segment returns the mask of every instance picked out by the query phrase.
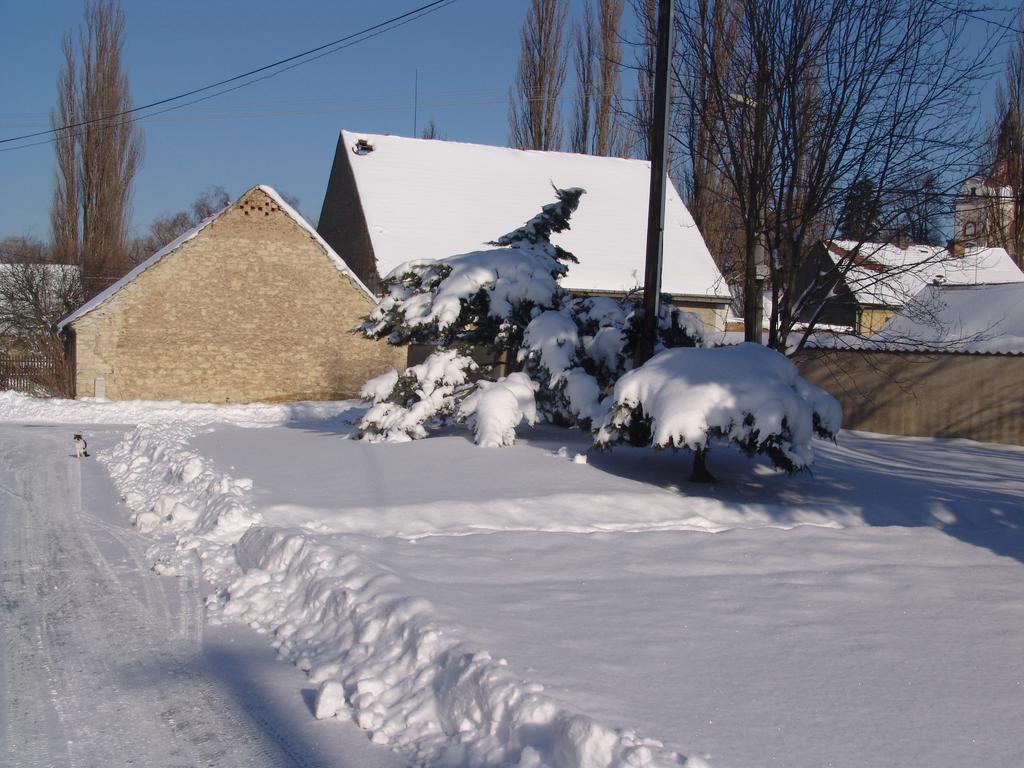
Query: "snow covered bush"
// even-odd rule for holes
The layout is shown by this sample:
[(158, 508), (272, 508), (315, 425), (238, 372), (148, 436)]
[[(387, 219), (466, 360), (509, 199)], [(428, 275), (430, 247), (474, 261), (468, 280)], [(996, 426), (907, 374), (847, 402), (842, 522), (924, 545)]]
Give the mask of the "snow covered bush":
[[(507, 445), (514, 442), (515, 427), (524, 420), (531, 424), (538, 418), (587, 427), (603, 422), (614, 382), (632, 366), (632, 354), (640, 324), (639, 305), (632, 298), (582, 297), (572, 295), (558, 283), (576, 257), (550, 241), (552, 234), (566, 230), (585, 190), (555, 189), (557, 199), (526, 224), (490, 243), (494, 248), (440, 259), (405, 262), (383, 279), (388, 292), (365, 320), (362, 329), (367, 336), (399, 345), (413, 343), (435, 345), (444, 355), (474, 347), (488, 350), (510, 368), (521, 368), (499, 382), (466, 383), (465, 377), (440, 394), (424, 393), (420, 376), (411, 369), (402, 375), (393, 372), (367, 383), (363, 396), (374, 403), (360, 427), (372, 439), (408, 439), (426, 436), (428, 420), (441, 416), (468, 420), (480, 445)], [(659, 323), (660, 348), (695, 344), (702, 339), (703, 327), (696, 316), (664, 304)]]
[(454, 414), (458, 406), (460, 393), (465, 392), (469, 373), (478, 367), (470, 357), (459, 354), (456, 350), (445, 350), (431, 355), (422, 363), (410, 367), (401, 375), (394, 369), (366, 382), (360, 390), (360, 396), (372, 404), (359, 423), (360, 435), (368, 441), (402, 442), (426, 436), (425, 423), (432, 421), (442, 424)]
[(604, 447), (625, 440), (658, 448), (687, 448), (695, 452), (694, 480), (712, 480), (704, 465), (705, 456), (713, 442), (732, 442), (748, 455), (766, 454), (776, 466), (792, 473), (812, 463), (812, 435), (834, 439), (841, 426), (842, 413), (839, 404), (831, 395), (801, 378), (793, 362), (779, 353), (756, 343), (710, 349), (674, 349), (661, 352), (642, 366), (624, 375), (615, 386), (611, 411), (597, 433), (596, 442)]

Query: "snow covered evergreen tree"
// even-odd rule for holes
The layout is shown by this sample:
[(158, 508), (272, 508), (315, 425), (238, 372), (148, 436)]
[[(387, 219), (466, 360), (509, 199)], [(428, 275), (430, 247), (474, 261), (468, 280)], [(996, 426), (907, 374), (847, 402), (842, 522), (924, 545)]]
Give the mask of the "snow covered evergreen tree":
[[(558, 283), (576, 257), (551, 241), (552, 235), (566, 230), (585, 190), (577, 188), (555, 189), (557, 199), (524, 225), (492, 241), (494, 248), (435, 260), (410, 261), (399, 266), (383, 280), (388, 292), (366, 319), (361, 329), (367, 336), (399, 345), (414, 343), (436, 346), (439, 351), (427, 362), (447, 369), (444, 387), (439, 389), (418, 365), (400, 375), (395, 371), (367, 383), (363, 396), (374, 403), (359, 427), (367, 439), (409, 439), (425, 436), (429, 424), (452, 418), (469, 421), (479, 444), (508, 445), (514, 440), (514, 428), (524, 420), (532, 424), (536, 417), (586, 427), (603, 422), (609, 403), (607, 394), (618, 378), (633, 365), (631, 352), (639, 327), (638, 303), (631, 298), (579, 297), (571, 294)], [(660, 318), (661, 346), (696, 345), (704, 330), (697, 317), (665, 304)], [(517, 371), (496, 382), (470, 382), (470, 349), (486, 349)], [(452, 373), (452, 367), (462, 366), (462, 379)]]
[(746, 343), (735, 346), (709, 349), (677, 349), (664, 351), (624, 376), (615, 384), (612, 407), (597, 432), (596, 443), (606, 447), (620, 442), (674, 449), (686, 448), (694, 451), (693, 481), (713, 480), (705, 465), (706, 454), (714, 443), (733, 443), (748, 455), (766, 454), (775, 466), (792, 473), (809, 465), (812, 461), (811, 436), (834, 439), (841, 426), (842, 410), (833, 396), (800, 377), (794, 364), (783, 355), (758, 343)]

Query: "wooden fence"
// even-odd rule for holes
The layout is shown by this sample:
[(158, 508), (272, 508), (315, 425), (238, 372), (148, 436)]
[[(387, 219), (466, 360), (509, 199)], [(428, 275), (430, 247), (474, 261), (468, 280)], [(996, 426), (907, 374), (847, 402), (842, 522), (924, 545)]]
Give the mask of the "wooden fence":
[(0, 390), (13, 390), (33, 394), (42, 394), (58, 396), (67, 396), (69, 387), (69, 374), (66, 360), (61, 356), (13, 352), (0, 352)]

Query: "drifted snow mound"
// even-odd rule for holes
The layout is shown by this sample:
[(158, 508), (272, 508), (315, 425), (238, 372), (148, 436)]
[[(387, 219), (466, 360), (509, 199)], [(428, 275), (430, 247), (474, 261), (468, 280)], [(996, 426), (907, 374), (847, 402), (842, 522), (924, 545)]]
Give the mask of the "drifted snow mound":
[(57, 398), (37, 398), (13, 392), (0, 392), (0, 421), (48, 423), (101, 424), (135, 424), (190, 423), (195, 424), (230, 423), (242, 426), (274, 426), (294, 421), (326, 419), (355, 414), (361, 407), (355, 401), (232, 404), (183, 403), (175, 401), (115, 401), (87, 398), (80, 400), (69, 400)]
[(207, 602), (210, 620), (236, 619), (271, 635), (281, 655), (301, 667), (320, 688), (315, 704), (318, 718), (347, 717), (369, 732), (373, 741), (389, 745), (423, 765), (541, 768), (645, 768), (649, 766), (704, 766), (703, 760), (685, 758), (657, 740), (642, 737), (633, 729), (610, 729), (545, 694), (543, 686), (522, 680), (501, 660), (463, 640), (457, 627), (443, 625), (429, 602), (402, 592), (398, 578), (361, 556), (295, 531), (267, 527), (246, 501), (253, 483), (221, 474), (186, 444), (195, 427), (138, 426), (114, 449), (100, 456), (140, 525), (150, 520), (153, 530), (174, 532), (178, 549), (195, 551), (203, 563), (205, 577), (218, 593)]
[(319, 687), (317, 710), (324, 717), (345, 716), (369, 732), (374, 742), (391, 745), (419, 763), (453, 766), (519, 766), (563, 768), (603, 768), (702, 765), (666, 748), (662, 742), (641, 737), (633, 729), (611, 729), (569, 709), (544, 693), (543, 686), (522, 681), (500, 660), (460, 639), (457, 630), (441, 625), (430, 602), (400, 594), (398, 579), (356, 555), (319, 544), (303, 534), (269, 528), (253, 528), (243, 536), (236, 549), (245, 574), (228, 588), (223, 614), (274, 634), (274, 643), (282, 656), (299, 665)]
[(643, 366), (624, 375), (615, 385), (612, 412), (598, 432), (597, 443), (607, 445), (622, 439), (640, 421), (649, 420), (650, 444), (659, 448), (670, 447), (703, 450), (715, 439), (734, 442), (748, 453), (767, 453), (776, 464), (790, 470), (800, 469), (813, 462), (811, 436), (834, 437), (841, 427), (842, 409), (834, 397), (800, 377), (794, 364), (788, 358), (760, 344), (746, 343), (734, 346), (708, 349), (686, 348), (666, 350), (647, 361)]
[[(142, 533), (157, 534), (162, 532), (175, 534), (175, 548), (180, 551), (195, 551), (199, 556), (205, 578), (212, 583), (225, 582), (239, 574), (232, 547), (247, 529), (262, 522), (262, 517), (247, 504), (246, 497), (252, 486), (251, 480), (233, 478), (215, 471), (206, 459), (187, 447), (187, 441), (196, 428), (183, 425), (143, 425), (127, 434), (117, 446), (98, 455), (97, 459), (106, 466), (122, 497), (132, 513), (132, 521)], [(168, 566), (169, 557), (160, 557), (156, 570), (171, 573), (177, 569)]]

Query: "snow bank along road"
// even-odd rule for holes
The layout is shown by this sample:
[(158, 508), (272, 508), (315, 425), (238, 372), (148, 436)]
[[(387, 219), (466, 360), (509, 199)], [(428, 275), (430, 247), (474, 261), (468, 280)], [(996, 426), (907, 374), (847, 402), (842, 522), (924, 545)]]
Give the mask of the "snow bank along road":
[(200, 653), (202, 610), (194, 560), (182, 557), (180, 578), (166, 579), (149, 572), (145, 540), (125, 525), (123, 506), (119, 524), (110, 521), (117, 498), (105, 472), (92, 461), (79, 462), (70, 457), (70, 429), (0, 425), (0, 762), (5, 768), (123, 766), (301, 766), (319, 764), (278, 732), (253, 704), (246, 705)]

